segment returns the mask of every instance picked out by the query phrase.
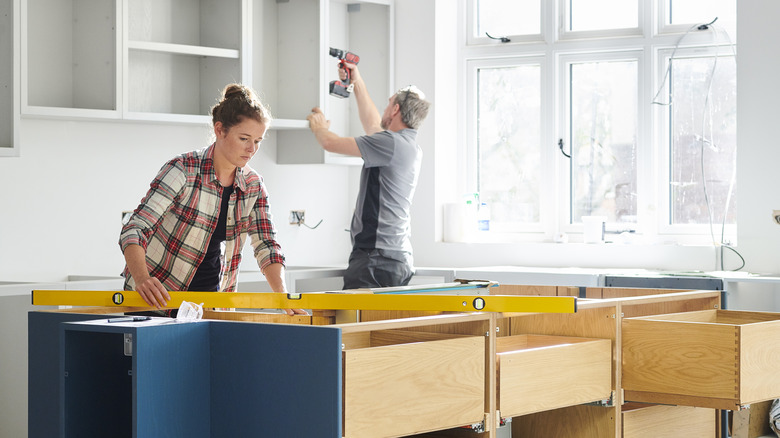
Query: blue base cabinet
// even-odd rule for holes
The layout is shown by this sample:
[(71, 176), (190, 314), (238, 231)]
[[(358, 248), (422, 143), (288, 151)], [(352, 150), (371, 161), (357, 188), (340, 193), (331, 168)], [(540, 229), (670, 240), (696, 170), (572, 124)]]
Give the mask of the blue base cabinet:
[(119, 437), (221, 437), (256, 436), (291, 437), (342, 437), (342, 397), (341, 330), (334, 327), (211, 321), (161, 324), (161, 319), (135, 323), (108, 323), (105, 316), (30, 311), (29, 318), (29, 438), (106, 436)]

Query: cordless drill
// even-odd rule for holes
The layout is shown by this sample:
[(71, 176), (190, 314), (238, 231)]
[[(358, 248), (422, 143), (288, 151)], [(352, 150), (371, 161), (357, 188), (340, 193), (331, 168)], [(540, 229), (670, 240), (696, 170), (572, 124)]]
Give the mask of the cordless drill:
[(329, 55), (339, 59), (340, 79), (336, 80), (330, 82), (330, 95), (342, 98), (348, 98), (353, 88), (351, 81), (351, 70), (346, 65), (347, 62), (353, 64), (358, 64), (360, 59), (359, 56), (353, 53), (338, 49), (330, 48)]

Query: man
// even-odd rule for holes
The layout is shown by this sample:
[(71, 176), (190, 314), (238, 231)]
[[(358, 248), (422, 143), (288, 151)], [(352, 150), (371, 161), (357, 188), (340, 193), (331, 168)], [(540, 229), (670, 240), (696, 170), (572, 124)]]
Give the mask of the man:
[(359, 192), (351, 226), (352, 251), (344, 278), (344, 289), (402, 286), (407, 285), (414, 272), (410, 234), (410, 208), (419, 173), (422, 155), (421, 148), (415, 143), (417, 129), (427, 115), (430, 104), (416, 87), (410, 86), (400, 90), (390, 97), (383, 114), (379, 112), (369, 95), (365, 84), (356, 65), (347, 63), (345, 67), (350, 68), (360, 119), (366, 135), (358, 137), (341, 137), (330, 131), (330, 123), (319, 108), (314, 108), (308, 118), (311, 129), (320, 145), (329, 152), (362, 157), (364, 163), (361, 175)]

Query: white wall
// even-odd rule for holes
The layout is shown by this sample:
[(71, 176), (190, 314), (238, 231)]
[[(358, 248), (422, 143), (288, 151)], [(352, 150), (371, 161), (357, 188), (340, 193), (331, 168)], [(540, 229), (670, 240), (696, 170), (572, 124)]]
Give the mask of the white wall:
[(758, 271), (780, 272), (780, 227), (771, 219), (772, 209), (780, 209), (780, 194), (778, 190), (778, 165), (780, 158), (777, 124), (780, 117), (780, 92), (778, 72), (780, 68), (780, 54), (773, 44), (780, 35), (775, 19), (780, 15), (780, 2), (768, 2), (757, 0), (738, 0), (738, 62), (737, 67), (738, 89), (738, 151), (737, 184), (738, 228), (739, 250), (746, 258), (749, 270)]
[[(165, 161), (179, 153), (205, 146), (210, 142), (209, 130), (206, 126), (166, 125), (160, 124), (23, 119), (21, 126), (21, 157), (0, 159), (0, 281), (61, 281), (69, 274), (117, 276), (125, 265), (117, 242), (121, 224), (121, 211), (134, 209), (147, 189), (151, 180)], [(291, 265), (345, 265), (349, 249), (349, 236), (346, 232), (354, 198), (349, 198), (352, 171), (342, 166), (324, 165), (276, 165), (274, 136), (273, 131), (251, 163), (265, 178), (280, 239)], [(315, 230), (286, 224), (290, 209), (306, 209), (307, 223), (313, 225), (322, 218), (324, 222)], [(254, 260), (246, 260), (246, 269), (258, 269)]]
[[(58, 281), (70, 274), (115, 275), (124, 265), (116, 242), (121, 211), (134, 208), (158, 168), (169, 156), (207, 144), (207, 127), (129, 123), (23, 119), (21, 133), (21, 158), (0, 158), (0, 280)], [(450, 201), (446, 185), (434, 185), (456, 177), (454, 157), (457, 137), (453, 130), (457, 119), (457, 64), (454, 52), (435, 49), (437, 45), (457, 42), (455, 0), (396, 0), (396, 84), (416, 83), (434, 104), (429, 118), (420, 130), (419, 141), (425, 152), (423, 170), (413, 206), (413, 240), (417, 265), (458, 267), (491, 265), (619, 267), (716, 270), (715, 249), (708, 247), (657, 245), (640, 246), (557, 244), (468, 244), (440, 243), (440, 204)], [(771, 223), (770, 212), (780, 204), (773, 190), (773, 164), (780, 161), (773, 126), (777, 118), (778, 89), (775, 76), (780, 60), (779, 53), (763, 49), (779, 33), (769, 20), (780, 13), (779, 3), (739, 0), (739, 12), (739, 141), (737, 202), (739, 218), (738, 248), (747, 260), (746, 270), (780, 272), (780, 260), (773, 249), (780, 247), (780, 226)], [(346, 263), (350, 243), (346, 231), (354, 201), (356, 169), (330, 165), (280, 166), (274, 163), (275, 150), (272, 138), (251, 163), (266, 178), (281, 242), (292, 265), (330, 265)], [(325, 219), (317, 231), (285, 224), (290, 209), (305, 209), (309, 224)], [(727, 267), (738, 266), (736, 258), (727, 255)]]

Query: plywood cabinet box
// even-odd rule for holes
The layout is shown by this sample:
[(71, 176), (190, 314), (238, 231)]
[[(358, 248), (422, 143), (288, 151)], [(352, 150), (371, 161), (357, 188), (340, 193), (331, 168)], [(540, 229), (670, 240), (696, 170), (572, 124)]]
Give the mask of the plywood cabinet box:
[(612, 388), (612, 349), (610, 340), (559, 336), (529, 335), (504, 336), (497, 339), (497, 353), (498, 409), (505, 418), (585, 403), (609, 399)]
[(704, 310), (624, 319), (622, 323), (622, 374), (625, 400), (735, 410), (752, 403), (780, 397), (780, 314), (775, 313), (717, 310)]

